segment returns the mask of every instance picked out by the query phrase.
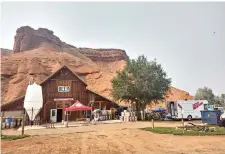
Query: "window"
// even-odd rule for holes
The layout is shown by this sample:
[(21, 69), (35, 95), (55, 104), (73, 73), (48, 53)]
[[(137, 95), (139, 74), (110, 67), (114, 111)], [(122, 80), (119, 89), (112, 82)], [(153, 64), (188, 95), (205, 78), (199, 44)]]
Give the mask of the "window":
[(65, 103), (65, 108), (70, 107), (70, 103)]
[(61, 102), (57, 102), (56, 105), (57, 110), (58, 109), (62, 109), (63, 107), (62, 108), (62, 103)]
[(56, 116), (56, 110), (52, 110), (52, 116)]

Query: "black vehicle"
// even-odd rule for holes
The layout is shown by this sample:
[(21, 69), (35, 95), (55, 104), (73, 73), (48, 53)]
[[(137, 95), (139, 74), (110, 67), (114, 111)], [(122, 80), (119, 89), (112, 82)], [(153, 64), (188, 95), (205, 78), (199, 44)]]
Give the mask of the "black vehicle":
[(152, 110), (152, 114), (151, 114), (153, 119), (160, 120), (164, 120), (166, 117), (167, 113), (166, 109), (165, 109), (161, 107), (157, 108), (156, 108)]
[(118, 120), (119, 118), (121, 115), (121, 114), (123, 111), (128, 109), (128, 107), (120, 106), (117, 108), (116, 107), (115, 115)]

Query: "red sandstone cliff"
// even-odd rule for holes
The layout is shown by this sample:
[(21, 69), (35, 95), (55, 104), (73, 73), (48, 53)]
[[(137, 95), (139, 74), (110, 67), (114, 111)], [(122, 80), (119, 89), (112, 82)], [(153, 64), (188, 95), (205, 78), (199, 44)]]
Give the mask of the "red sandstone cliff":
[[(2, 102), (7, 102), (12, 100), (25, 94), (26, 88), (31, 75), (38, 84), (64, 64), (68, 65), (72, 70), (86, 80), (89, 88), (111, 99), (110, 93), (111, 87), (111, 80), (116, 74), (116, 72), (123, 69), (126, 63), (128, 57), (125, 51), (120, 49), (100, 49), (80, 48), (67, 44), (54, 35), (53, 31), (43, 28), (36, 30), (30, 27), (26, 26), (17, 29), (14, 43), (13, 52), (5, 50), (1, 53), (1, 78)], [(168, 99), (187, 99), (191, 96), (186, 92), (181, 91), (175, 88), (171, 87), (172, 93)]]
[(125, 66), (125, 62), (128, 57), (124, 50), (116, 49), (100, 49), (78, 48), (67, 44), (61, 41), (51, 30), (40, 28), (37, 30), (32, 29), (31, 27), (25, 26), (17, 29), (14, 43), (13, 52), (4, 50), (1, 54), (1, 79), (2, 101), (5, 102), (10, 101), (20, 96), (25, 94), (26, 87), (31, 76), (35, 78), (34, 79), (38, 84), (42, 81), (47, 77), (54, 72), (60, 67), (65, 64), (69, 66), (72, 70), (84, 78), (91, 89), (100, 93), (107, 97), (110, 94), (111, 84), (110, 80), (115, 76), (116, 72), (120, 70)]

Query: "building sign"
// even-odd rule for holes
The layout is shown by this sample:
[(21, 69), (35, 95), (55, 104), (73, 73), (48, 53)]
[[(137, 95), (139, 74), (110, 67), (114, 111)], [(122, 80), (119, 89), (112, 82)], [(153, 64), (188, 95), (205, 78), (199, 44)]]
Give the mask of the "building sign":
[(70, 90), (70, 86), (58, 86), (58, 92), (69, 92)]
[(54, 101), (62, 101), (75, 100), (73, 98), (54, 98)]
[(203, 104), (203, 102), (199, 103), (201, 102), (196, 102), (198, 103), (194, 103), (193, 106), (193, 110), (197, 109), (197, 108)]

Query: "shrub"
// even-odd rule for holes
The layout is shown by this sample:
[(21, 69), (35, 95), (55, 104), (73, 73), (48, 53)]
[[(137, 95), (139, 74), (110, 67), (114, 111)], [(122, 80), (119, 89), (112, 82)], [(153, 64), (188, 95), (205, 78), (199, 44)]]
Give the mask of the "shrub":
[(1, 135), (1, 139), (4, 140), (15, 140), (25, 138), (31, 136), (26, 134), (24, 135)]
[(141, 128), (141, 130), (150, 131), (154, 133), (162, 134), (166, 134), (181, 135), (194, 136), (198, 136), (215, 135), (225, 135), (225, 128), (221, 127), (216, 127), (216, 130), (212, 132), (206, 132), (194, 130), (189, 130), (191, 131), (184, 130), (184, 133), (183, 130), (179, 129), (172, 128), (166, 127), (158, 127), (152, 128), (148, 127), (146, 128)]

